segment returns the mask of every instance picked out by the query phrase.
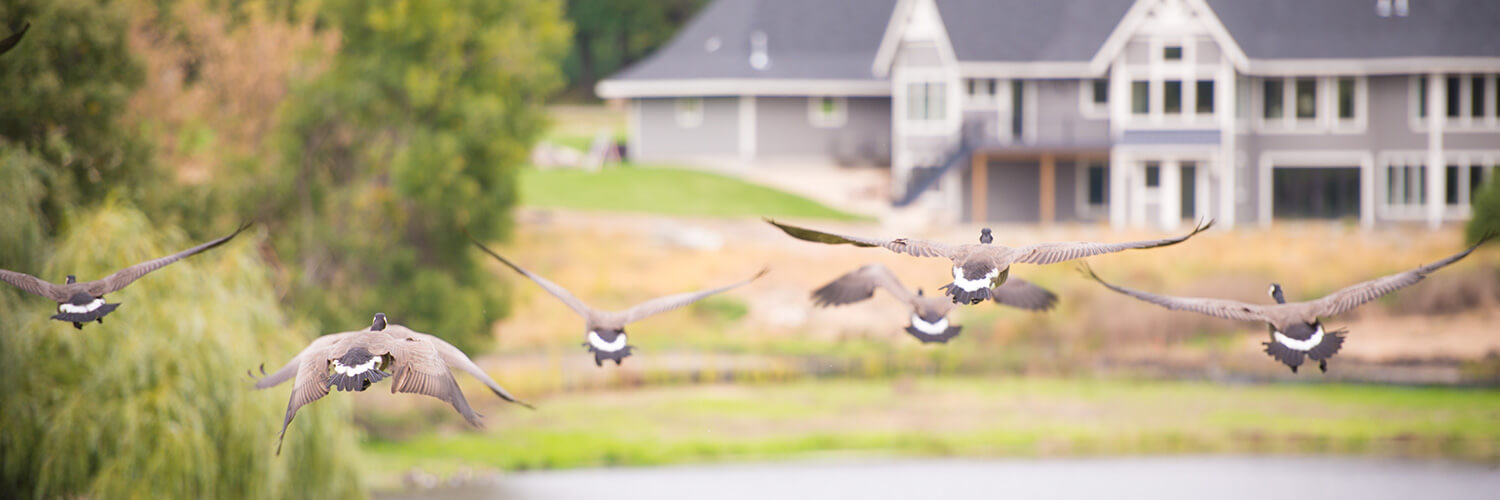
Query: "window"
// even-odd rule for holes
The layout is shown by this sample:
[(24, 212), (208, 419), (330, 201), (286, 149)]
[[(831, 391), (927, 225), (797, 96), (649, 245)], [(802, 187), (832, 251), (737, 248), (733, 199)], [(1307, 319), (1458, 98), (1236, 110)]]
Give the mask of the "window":
[(1391, 163), (1387, 168), (1387, 203), (1393, 207), (1416, 206), (1422, 205), (1425, 201), (1426, 169), (1420, 162), (1410, 162), (1404, 163), (1398, 160)]
[(1355, 80), (1352, 78), (1339, 78), (1336, 85), (1337, 103), (1337, 117), (1342, 120), (1351, 119), (1355, 118)]
[(1150, 112), (1149, 101), (1149, 82), (1145, 81), (1132, 81), (1132, 113), (1137, 114), (1147, 114)]
[(1164, 113), (1169, 114), (1176, 114), (1181, 113), (1182, 103), (1182, 81), (1163, 81), (1163, 101)]
[(682, 97), (675, 100), (675, 110), (676, 122), (680, 127), (687, 128), (693, 128), (699, 126), (703, 120), (703, 105), (701, 97)]
[(1457, 77), (1448, 77), (1445, 79), (1446, 87), (1446, 112), (1448, 117), (1453, 118), (1459, 117), (1461, 113), (1460, 99), (1462, 94), (1461, 89), (1461, 79)]
[[(1493, 181), (1494, 172), (1497, 166), (1492, 165), (1488, 168), (1477, 164), (1471, 166), (1469, 170), (1469, 185), (1468, 189), (1469, 197), (1469, 202), (1472, 203), (1478, 190), (1482, 187), (1486, 181)], [(1490, 176), (1490, 180), (1485, 178)]]
[(1163, 50), (1163, 59), (1169, 61), (1181, 61), (1183, 58), (1183, 48), (1179, 44), (1174, 46), (1166, 46)]
[(1018, 80), (1011, 80), (1011, 128), (1012, 138), (1019, 140), (1022, 136), (1024, 113), (1024, 100), (1023, 96), (1024, 86), (1022, 81)]
[(1472, 76), (1471, 81), (1470, 93), (1471, 95), (1471, 116), (1476, 119), (1484, 118), (1485, 114), (1485, 108), (1484, 104), (1485, 96), (1485, 78), (1482, 76)]
[(1460, 168), (1456, 165), (1448, 165), (1445, 170), (1445, 181), (1444, 185), (1445, 203), (1449, 205), (1459, 205), (1459, 174)]
[(1147, 162), (1145, 168), (1145, 183), (1146, 187), (1151, 188), (1160, 187), (1160, 164), (1157, 162)]
[(1317, 101), (1317, 83), (1315, 79), (1307, 78), (1300, 78), (1295, 81), (1295, 104), (1296, 118), (1301, 119), (1312, 119), (1316, 117)]
[(1096, 79), (1091, 81), (1092, 95), (1092, 102), (1096, 105), (1102, 106), (1107, 104), (1108, 100), (1108, 80), (1104, 79)]
[(829, 96), (813, 96), (808, 99), (808, 111), (809, 121), (813, 126), (823, 128), (834, 128), (843, 126), (847, 122), (846, 105), (846, 98)]
[(1200, 80), (1196, 82), (1196, 104), (1195, 109), (1198, 114), (1212, 114), (1214, 111), (1214, 82), (1211, 80)]
[(993, 79), (968, 79), (966, 82), (966, 89), (970, 100), (987, 102), (993, 99), (996, 92), (996, 81)]
[(1086, 168), (1086, 196), (1087, 204), (1091, 207), (1102, 207), (1108, 204), (1108, 174), (1107, 167), (1100, 163), (1090, 163)]
[(1427, 94), (1428, 80), (1425, 76), (1419, 75), (1417, 78), (1417, 85), (1418, 89), (1417, 102), (1418, 118), (1424, 118), (1427, 116), (1427, 103), (1428, 99)]
[(915, 82), (908, 84), (907, 107), (907, 119), (911, 121), (923, 122), (944, 120), (946, 116), (946, 85), (942, 82)]
[(1264, 81), (1264, 118), (1271, 119), (1281, 119), (1284, 115), (1284, 85), (1282, 80), (1278, 79), (1268, 79)]

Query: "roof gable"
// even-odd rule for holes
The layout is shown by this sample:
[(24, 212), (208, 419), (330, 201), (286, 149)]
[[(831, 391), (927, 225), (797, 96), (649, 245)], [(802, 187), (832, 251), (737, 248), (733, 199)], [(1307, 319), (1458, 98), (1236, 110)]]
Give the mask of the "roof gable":
[(1412, 57), (1500, 57), (1500, 2), (1492, 0), (1419, 0), (1410, 2), (1408, 16), (1377, 16), (1375, 0), (1206, 0), (1245, 52), (1251, 59), (1358, 59)]
[(1087, 62), (1094, 56), (1133, 4), (1135, 0), (936, 0), (958, 59), (967, 62)]

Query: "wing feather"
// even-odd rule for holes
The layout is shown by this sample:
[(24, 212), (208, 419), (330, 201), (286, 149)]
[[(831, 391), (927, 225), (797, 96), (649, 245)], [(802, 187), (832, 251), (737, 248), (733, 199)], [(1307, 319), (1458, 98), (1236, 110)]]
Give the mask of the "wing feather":
[(66, 302), (70, 297), (64, 288), (28, 274), (0, 269), (0, 280), (10, 284), (23, 291), (51, 299), (57, 302)]
[(481, 427), (480, 416), (473, 410), (462, 393), (452, 373), (431, 341), (414, 335), (408, 335), (393, 344), (390, 353), (393, 359), (394, 371), (394, 380), (392, 384), (392, 393), (410, 393), (426, 395), (447, 402), (473, 426)]
[(482, 250), (512, 269), (533, 281), (550, 294), (557, 298), (574, 311), (585, 318), (589, 318), (592, 313), (589, 307), (567, 290), (560, 286), (548, 280), (530, 272), (506, 259), (481, 243), (470, 234), (471, 241)]
[(190, 256), (224, 244), (239, 234), (252, 224), (246, 222), (231, 234), (168, 256), (144, 262), (128, 267), (102, 279), (87, 283), (85, 287), (89, 293), (97, 297), (120, 290), (134, 281), (151, 272)]
[(884, 288), (894, 297), (903, 303), (910, 303), (915, 296), (910, 290), (906, 289), (895, 275), (886, 266), (877, 263), (863, 266), (839, 277), (819, 288), (812, 293), (814, 304), (821, 307), (844, 305), (869, 299), (877, 288)]
[(1211, 219), (1201, 223), (1189, 234), (1173, 238), (1114, 243), (1080, 242), (1061, 242), (1045, 243), (1015, 248), (1015, 262), (1034, 264), (1050, 264), (1097, 255), (1118, 252), (1130, 249), (1144, 249), (1172, 245), (1186, 240), (1212, 227), (1213, 222)]
[(438, 355), (449, 368), (454, 368), (464, 371), (482, 382), (498, 396), (504, 400), (534, 409), (532, 405), (515, 397), (503, 388), (480, 367), (458, 348), (438, 337), (432, 335), (413, 331), (409, 334), (427, 341), (435, 348)]
[(621, 326), (643, 319), (650, 316), (682, 307), (705, 298), (749, 283), (768, 273), (769, 269), (765, 268), (749, 279), (712, 289), (694, 292), (690, 292), (666, 296), (646, 301), (615, 315), (619, 320)]
[(1386, 294), (1417, 283), (1433, 272), (1464, 258), (1494, 236), (1491, 235), (1462, 251), (1439, 261), (1407, 271), (1368, 281), (1347, 287), (1314, 301), (1309, 302), (1310, 308), (1309, 314), (1315, 316), (1331, 316), (1346, 312)]
[(1175, 297), (1155, 294), (1114, 285), (1103, 280), (1095, 274), (1087, 262), (1079, 263), (1080, 270), (1088, 276), (1113, 291), (1147, 302), (1159, 305), (1170, 310), (1189, 311), (1225, 319), (1272, 322), (1272, 318), (1267, 315), (1267, 307), (1230, 300), (1203, 298)]
[(814, 230), (777, 222), (771, 219), (764, 219), (769, 223), (795, 238), (807, 241), (829, 244), (849, 244), (860, 247), (881, 247), (896, 253), (922, 257), (935, 257), (952, 258), (955, 248), (946, 244), (925, 240), (904, 238), (890, 239), (876, 239), (842, 235)]
[(327, 395), (329, 391), (327, 368), (328, 362), (325, 356), (314, 356), (310, 355), (302, 358), (298, 365), (297, 378), (292, 390), (289, 400), (282, 429), (278, 437), (277, 456), (280, 453), (285, 434), (298, 409)]
[(1057, 302), (1057, 296), (1051, 291), (1020, 278), (1010, 277), (1002, 285), (991, 290), (991, 297), (995, 302), (1009, 306), (1031, 311), (1046, 311), (1054, 308)]

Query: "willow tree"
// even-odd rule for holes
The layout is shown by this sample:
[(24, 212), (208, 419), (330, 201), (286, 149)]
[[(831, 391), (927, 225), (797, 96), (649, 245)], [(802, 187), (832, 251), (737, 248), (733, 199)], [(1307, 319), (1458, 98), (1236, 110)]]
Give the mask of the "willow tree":
[[(242, 236), (230, 244), (164, 268), (108, 298), (123, 305), (101, 325), (87, 325), (82, 331), (48, 318), (54, 305), (43, 299), (0, 291), (0, 378), (6, 385), (0, 393), (0, 490), (18, 498), (344, 498), (361, 496), (355, 466), (358, 456), (347, 398), (330, 398), (298, 416), (280, 458), (274, 454), (288, 391), (254, 391), (244, 371), (261, 363), (276, 364), (289, 358), (311, 333), (289, 324), (255, 249), (255, 239)], [(87, 279), (192, 245), (179, 229), (158, 229), (138, 211), (107, 201), (101, 208), (73, 222), (59, 240), (40, 275), (54, 280), (71, 273)]]

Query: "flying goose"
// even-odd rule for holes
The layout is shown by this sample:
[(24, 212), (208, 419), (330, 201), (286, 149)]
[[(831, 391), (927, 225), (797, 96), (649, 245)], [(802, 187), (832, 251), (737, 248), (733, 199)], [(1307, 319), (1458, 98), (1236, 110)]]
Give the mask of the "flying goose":
[(979, 244), (967, 244), (953, 245), (909, 238), (879, 239), (840, 235), (803, 228), (765, 219), (769, 223), (798, 239), (827, 244), (849, 244), (860, 247), (882, 247), (894, 252), (920, 257), (940, 257), (952, 260), (953, 282), (942, 287), (955, 303), (974, 304), (993, 298), (994, 289), (1007, 281), (1010, 266), (1014, 263), (1051, 264), (1080, 258), (1132, 249), (1154, 248), (1178, 243), (1212, 227), (1212, 220), (1201, 223), (1189, 234), (1175, 238), (1118, 243), (1070, 242), (1043, 243), (1019, 247), (992, 245), (993, 237), (989, 228), (982, 229)]
[[(904, 330), (923, 343), (937, 342), (945, 343), (960, 333), (962, 326), (950, 325), (947, 315), (955, 306), (954, 301), (938, 297), (927, 297), (920, 288), (914, 294), (901, 284), (895, 275), (883, 264), (869, 264), (844, 274), (813, 292), (814, 304), (820, 307), (837, 306), (863, 301), (872, 297), (876, 288), (883, 288), (894, 298), (912, 308), (909, 325)], [(1056, 304), (1056, 296), (1047, 290), (1016, 277), (997, 287), (992, 294), (992, 299), (1000, 303), (1024, 309), (1038, 311), (1051, 309)]]
[(480, 427), (479, 415), (469, 405), (449, 368), (457, 368), (480, 380), (498, 396), (506, 401), (532, 408), (530, 404), (513, 397), (458, 348), (435, 336), (414, 331), (402, 325), (388, 323), (384, 313), (376, 313), (370, 327), (364, 330), (332, 334), (319, 337), (276, 372), (266, 376), (263, 368), (254, 388), (264, 389), (279, 385), (295, 376), (296, 381), (293, 386), (277, 448), (278, 456), (286, 430), (298, 409), (327, 395), (332, 388), (341, 391), (362, 391), (388, 377), (393, 377), (391, 392), (424, 394), (447, 402), (472, 425)]
[(1090, 277), (1113, 291), (1174, 310), (1189, 311), (1225, 319), (1266, 322), (1269, 327), (1270, 340), (1263, 343), (1267, 354), (1287, 365), (1295, 374), (1306, 357), (1318, 361), (1320, 371), (1327, 373), (1327, 360), (1339, 351), (1345, 339), (1346, 330), (1326, 331), (1319, 318), (1333, 316), (1353, 309), (1386, 294), (1417, 283), (1433, 272), (1465, 257), (1493, 235), (1459, 253), (1425, 266), (1350, 286), (1316, 300), (1289, 303), (1285, 301), (1282, 288), (1279, 284), (1271, 283), (1267, 293), (1277, 302), (1273, 305), (1257, 305), (1222, 299), (1165, 296), (1114, 285), (1103, 280), (1084, 261), (1078, 267)]
[(30, 24), (29, 21), (18, 31), (0, 41), (0, 55), (2, 55), (10, 50), (17, 45), (29, 28)]
[(623, 311), (602, 311), (589, 307), (565, 289), (516, 265), (471, 237), (475, 245), (512, 269), (532, 280), (549, 293), (557, 298), (585, 320), (586, 341), (582, 345), (593, 353), (596, 366), (602, 366), (605, 360), (613, 360), (618, 366), (624, 358), (630, 356), (633, 346), (627, 344), (627, 336), (623, 329), (626, 325), (656, 314), (679, 308), (708, 297), (749, 283), (767, 273), (769, 269), (763, 269), (749, 279), (709, 290), (671, 295), (649, 300)]
[(56, 315), (50, 317), (56, 320), (70, 322), (79, 330), (86, 323), (96, 321), (101, 324), (103, 317), (115, 310), (121, 304), (105, 302), (104, 295), (120, 290), (144, 275), (187, 257), (218, 246), (232, 239), (251, 224), (245, 222), (234, 233), (171, 255), (131, 266), (102, 279), (79, 283), (74, 275), (67, 275), (65, 284), (54, 284), (24, 273), (0, 269), (0, 280), (10, 284), (24, 291), (51, 299), (58, 303)]

